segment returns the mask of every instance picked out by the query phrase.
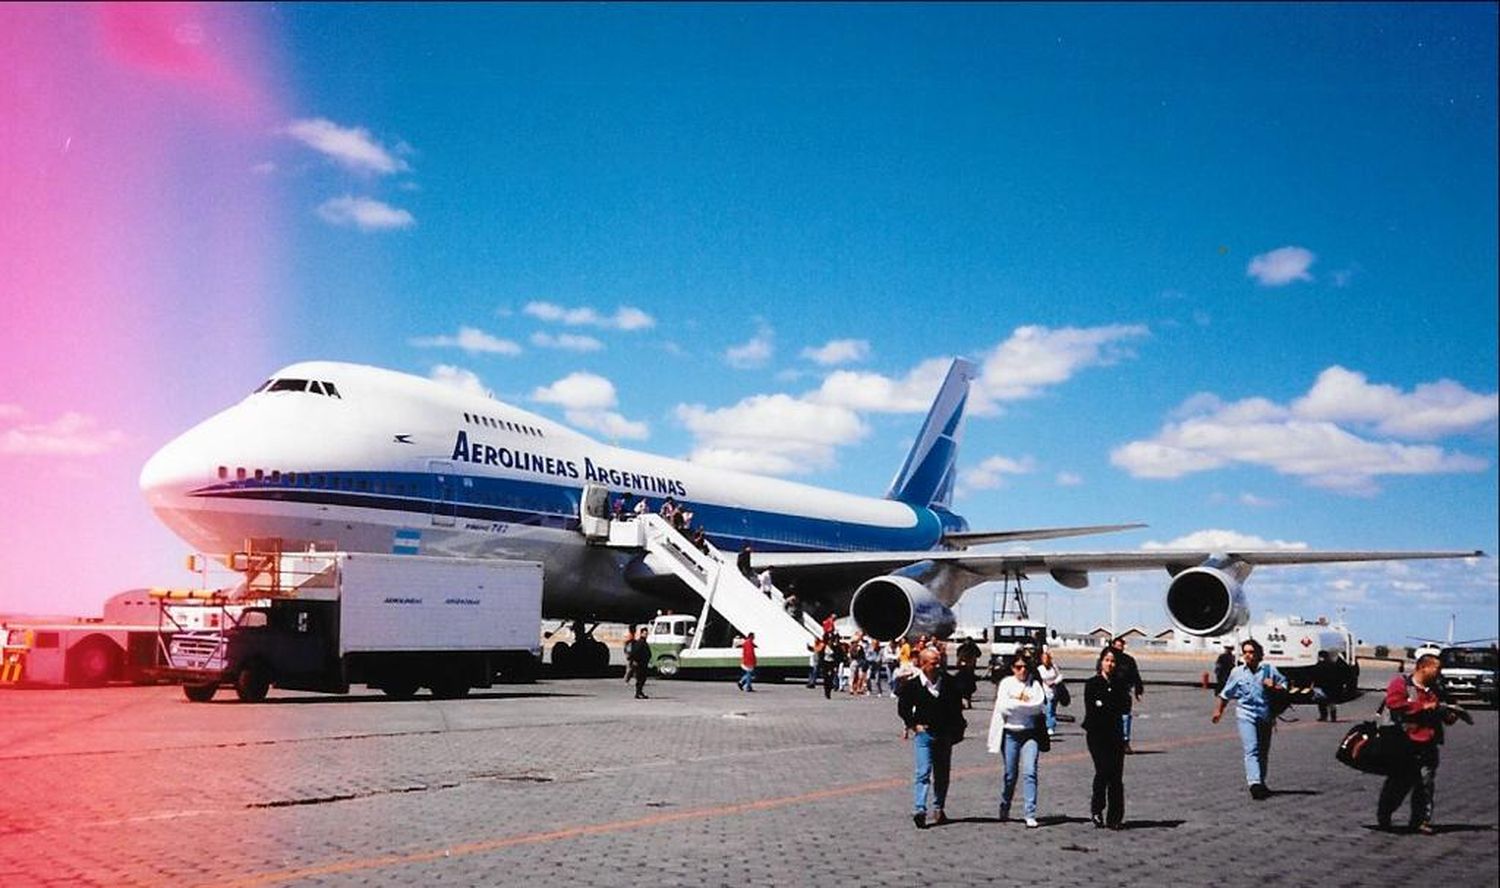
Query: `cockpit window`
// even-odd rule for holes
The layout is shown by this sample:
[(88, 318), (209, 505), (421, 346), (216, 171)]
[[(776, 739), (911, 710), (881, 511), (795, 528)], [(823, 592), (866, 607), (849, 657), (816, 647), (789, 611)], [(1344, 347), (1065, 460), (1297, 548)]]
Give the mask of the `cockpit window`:
[(341, 395), (333, 383), (329, 381), (306, 380), (300, 379), (282, 378), (268, 380), (256, 389), (254, 393), (271, 392), (305, 392), (342, 399)]

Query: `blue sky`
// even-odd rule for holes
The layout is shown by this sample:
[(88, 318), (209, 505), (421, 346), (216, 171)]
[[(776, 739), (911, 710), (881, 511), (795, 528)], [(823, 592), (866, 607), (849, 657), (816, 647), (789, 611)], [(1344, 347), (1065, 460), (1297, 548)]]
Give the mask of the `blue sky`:
[[(290, 5), (215, 12), (208, 28), (252, 32), (260, 49), (255, 75), (277, 112), (233, 144), (249, 161), (230, 168), (188, 114), (156, 136), (184, 184), (238, 176), (260, 206), (258, 268), (226, 268), (178, 247), (161, 311), (202, 322), (207, 309), (193, 282), (248, 277), (259, 294), (242, 312), (253, 338), (226, 358), (214, 339), (160, 331), (193, 374), (175, 385), (171, 407), (96, 419), (130, 439), (112, 468), (133, 482), (137, 455), (247, 391), (276, 366), (306, 358), (353, 360), (451, 379), (649, 451), (774, 472), (847, 491), (880, 493), (896, 469), (948, 358), (966, 354), (985, 366), (964, 440), (960, 510), (976, 529), (1144, 521), (1148, 530), (1057, 547), (1133, 549), (1148, 544), (1497, 549), (1496, 8), (1492, 5), (738, 6)], [(1469, 636), (1496, 633), (1497, 566), (1489, 561), (1256, 573), (1248, 587), (1254, 609), (1315, 615), (1345, 606), (1358, 635), (1381, 639), (1443, 631), (1452, 612)], [(1121, 575), (1121, 619), (1160, 628), (1162, 577)], [(1094, 592), (1052, 590), (1049, 613), (1087, 630), (1109, 612), (1098, 577)], [(203, 187), (169, 193), (164, 227), (192, 238)], [(141, 583), (178, 558), (170, 537), (153, 529), (137, 546), (171, 556), (126, 559)], [(991, 601), (974, 592), (964, 615), (983, 621)]]

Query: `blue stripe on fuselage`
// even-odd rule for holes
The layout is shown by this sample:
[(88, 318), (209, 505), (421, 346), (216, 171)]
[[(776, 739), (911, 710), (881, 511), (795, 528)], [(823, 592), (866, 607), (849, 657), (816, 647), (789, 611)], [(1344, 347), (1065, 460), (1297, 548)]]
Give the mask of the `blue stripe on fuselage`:
[[(219, 499), (278, 501), (384, 510), (419, 515), (427, 522), (433, 515), (532, 526), (577, 530), (581, 487), (453, 473), (324, 471), (282, 474), (275, 483), (268, 477), (260, 480), (228, 481), (193, 490), (192, 496)], [(694, 513), (694, 526), (702, 526), (720, 549), (737, 548), (746, 541), (759, 551), (857, 551), (924, 550), (934, 547), (953, 516), (943, 519), (927, 508), (911, 507), (916, 524), (909, 528), (892, 528), (685, 501), (680, 503)]]

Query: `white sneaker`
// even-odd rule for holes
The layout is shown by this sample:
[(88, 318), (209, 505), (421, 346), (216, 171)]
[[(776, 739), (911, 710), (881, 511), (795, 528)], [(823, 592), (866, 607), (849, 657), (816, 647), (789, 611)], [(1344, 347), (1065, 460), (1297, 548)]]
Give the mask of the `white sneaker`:
[(1025, 820), (1025, 826), (1028, 828), (1037, 828), (1039, 824), (1035, 817), (1026, 817)]

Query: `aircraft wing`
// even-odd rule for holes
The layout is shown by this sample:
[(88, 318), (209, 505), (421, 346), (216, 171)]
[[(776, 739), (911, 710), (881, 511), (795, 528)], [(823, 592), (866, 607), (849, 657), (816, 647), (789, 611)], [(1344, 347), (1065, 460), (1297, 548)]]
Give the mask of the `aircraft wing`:
[(1050, 528), (998, 531), (967, 531), (947, 533), (943, 538), (943, 542), (956, 548), (980, 545), (1020, 541), (1049, 539), (1109, 533), (1146, 527), (1143, 523), (1124, 524)]
[(940, 563), (984, 577), (1026, 576), (1046, 572), (1063, 585), (1073, 588), (1085, 588), (1089, 571), (1106, 570), (1114, 571), (1164, 569), (1171, 575), (1213, 561), (1259, 565), (1297, 565), (1381, 561), (1485, 557), (1484, 551), (1250, 550), (1212, 552), (1205, 550), (1143, 550), (1120, 552), (1037, 553), (978, 553), (966, 550), (935, 550), (931, 551), (820, 553), (755, 553), (751, 562), (756, 569), (770, 568), (776, 573), (797, 577), (806, 576), (874, 577), (922, 562)]

